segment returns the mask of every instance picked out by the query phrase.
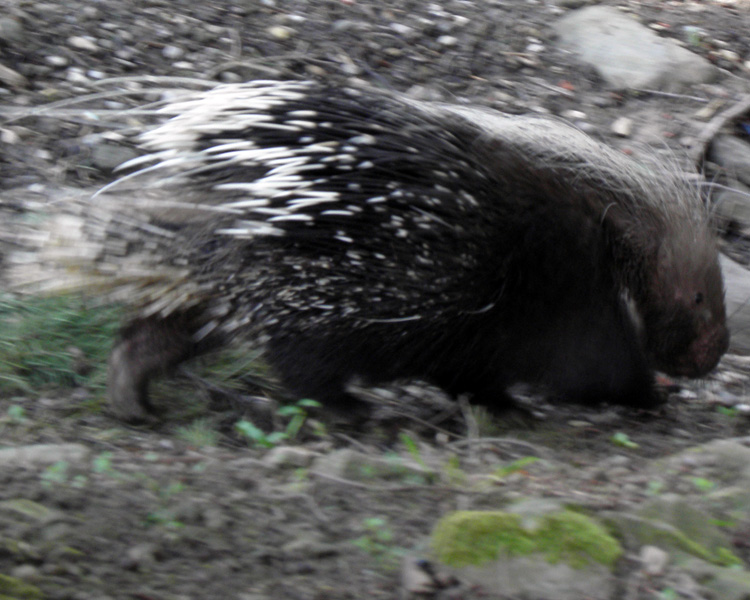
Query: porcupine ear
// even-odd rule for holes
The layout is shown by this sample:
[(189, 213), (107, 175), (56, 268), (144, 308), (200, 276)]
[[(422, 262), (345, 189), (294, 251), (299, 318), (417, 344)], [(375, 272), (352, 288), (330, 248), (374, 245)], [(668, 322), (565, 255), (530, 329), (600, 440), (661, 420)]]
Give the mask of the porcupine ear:
[(659, 257), (665, 233), (662, 226), (655, 219), (645, 218), (646, 208), (636, 213), (613, 201), (613, 202), (603, 207), (601, 214), (601, 223), (607, 239), (607, 243), (615, 263), (623, 266), (620, 273), (621, 283), (634, 298), (643, 299), (642, 294), (650, 288), (649, 281), (656, 277), (659, 261)]

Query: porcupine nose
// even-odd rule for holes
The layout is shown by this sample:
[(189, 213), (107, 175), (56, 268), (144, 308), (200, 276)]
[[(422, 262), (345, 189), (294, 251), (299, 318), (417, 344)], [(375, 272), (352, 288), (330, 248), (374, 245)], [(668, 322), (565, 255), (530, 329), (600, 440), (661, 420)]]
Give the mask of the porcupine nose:
[(728, 350), (730, 339), (730, 334), (728, 328), (723, 324), (719, 324), (714, 326), (711, 330), (700, 336), (693, 342), (687, 356), (692, 358), (692, 360), (684, 364), (685, 370), (679, 374), (693, 378), (700, 377), (707, 374), (715, 368), (721, 357)]

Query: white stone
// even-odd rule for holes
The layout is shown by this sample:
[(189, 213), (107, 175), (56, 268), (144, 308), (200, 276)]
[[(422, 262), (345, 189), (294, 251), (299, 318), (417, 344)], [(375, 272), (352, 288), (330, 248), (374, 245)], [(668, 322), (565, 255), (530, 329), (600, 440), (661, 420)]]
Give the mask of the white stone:
[(639, 556), (642, 568), (645, 573), (649, 575), (655, 576), (663, 574), (669, 561), (669, 554), (665, 551), (655, 546), (646, 545), (642, 547)]
[(96, 43), (88, 38), (80, 36), (73, 36), (68, 39), (68, 45), (76, 49), (85, 51), (94, 52), (99, 49)]
[(718, 70), (705, 59), (680, 46), (672, 40), (661, 37), (631, 17), (614, 8), (603, 6), (592, 6), (570, 12), (554, 25), (560, 44), (576, 53), (582, 61), (594, 67), (610, 86), (617, 89), (629, 88), (677, 91), (692, 84), (711, 81), (718, 75)]
[(627, 117), (620, 117), (613, 122), (611, 126), (611, 131), (616, 135), (622, 137), (628, 137), (632, 134), (633, 124), (633, 120)]

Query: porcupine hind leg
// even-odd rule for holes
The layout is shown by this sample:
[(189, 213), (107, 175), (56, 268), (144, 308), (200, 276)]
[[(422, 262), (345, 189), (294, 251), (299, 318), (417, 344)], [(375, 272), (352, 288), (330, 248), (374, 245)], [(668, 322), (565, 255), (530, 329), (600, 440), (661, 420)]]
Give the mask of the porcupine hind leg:
[(151, 379), (168, 372), (182, 362), (208, 350), (208, 343), (196, 344), (192, 337), (193, 330), (190, 326), (190, 319), (185, 315), (174, 315), (167, 318), (150, 317), (132, 321), (122, 331), (110, 354), (108, 365), (107, 394), (110, 407), (117, 417), (128, 422), (144, 422), (154, 413), (154, 408), (148, 397), (148, 387)]

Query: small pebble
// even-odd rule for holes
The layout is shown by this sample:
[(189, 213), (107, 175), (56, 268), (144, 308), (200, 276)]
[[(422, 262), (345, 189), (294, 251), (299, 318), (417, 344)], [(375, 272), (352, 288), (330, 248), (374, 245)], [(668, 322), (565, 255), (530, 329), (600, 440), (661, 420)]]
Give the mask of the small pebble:
[(70, 67), (66, 73), (65, 79), (69, 82), (75, 84), (80, 84), (84, 85), (89, 83), (90, 81), (83, 71), (77, 67)]
[(73, 36), (68, 39), (68, 45), (75, 49), (93, 52), (97, 51), (99, 49), (96, 43), (95, 43), (90, 39), (86, 37), (78, 36)]
[(639, 556), (643, 571), (647, 574), (654, 576), (663, 574), (669, 561), (669, 556), (667, 552), (655, 546), (645, 546), (641, 548), (640, 556)]
[(713, 117), (717, 113), (719, 109), (725, 105), (726, 101), (720, 98), (712, 100), (699, 110), (695, 114), (695, 118), (702, 120), (707, 120)]
[(620, 117), (613, 123), (611, 127), (611, 131), (616, 135), (622, 137), (628, 137), (632, 134), (633, 122), (631, 118), (625, 117)]
[(9, 68), (4, 65), (0, 64), (0, 82), (16, 88), (21, 87), (26, 87), (29, 82), (24, 76)]
[(11, 576), (25, 581), (32, 581), (36, 579), (40, 576), (38, 568), (30, 564), (24, 564), (16, 567), (11, 570)]
[(69, 65), (69, 60), (67, 57), (55, 55), (45, 57), (45, 62), (49, 65), (55, 67), (63, 67)]
[(178, 46), (170, 45), (166, 45), (162, 51), (162, 55), (166, 58), (170, 60), (174, 60), (180, 58), (184, 55), (184, 50)]
[(457, 45), (459, 40), (455, 36), (444, 35), (437, 38), (437, 43), (445, 47), (451, 47)]
[(432, 578), (426, 570), (422, 567), (423, 560), (411, 557), (406, 557), (402, 559), (401, 570), (401, 587), (411, 595), (432, 595), (435, 591), (435, 584)]
[(395, 32), (401, 35), (406, 36), (412, 34), (414, 30), (410, 27), (406, 25), (399, 23), (391, 23), (391, 29)]
[(273, 467), (287, 467), (300, 468), (310, 466), (314, 460), (318, 457), (318, 454), (303, 448), (286, 446), (277, 446), (269, 451), (263, 458), (263, 463)]
[(267, 31), (270, 36), (278, 40), (288, 40), (296, 33), (294, 29), (284, 26), (271, 26)]
[(127, 569), (132, 570), (138, 570), (142, 568), (147, 568), (155, 562), (155, 556), (156, 552), (154, 544), (144, 543), (130, 547), (127, 551), (126, 556), (123, 561), (122, 566)]
[(587, 118), (587, 114), (582, 111), (572, 109), (561, 112), (561, 116), (564, 118), (571, 121), (584, 120)]
[(718, 52), (719, 57), (723, 58), (732, 62), (739, 62), (740, 58), (739, 54), (731, 50), (727, 49), (723, 49)]
[(20, 137), (14, 130), (4, 128), (0, 130), (0, 141), (6, 144), (16, 144), (21, 141)]
[(0, 40), (10, 46), (22, 44), (24, 40), (24, 28), (19, 20), (11, 17), (0, 17)]
[(100, 17), (101, 13), (97, 7), (93, 6), (85, 6), (82, 11), (82, 16), (87, 19), (96, 19)]

